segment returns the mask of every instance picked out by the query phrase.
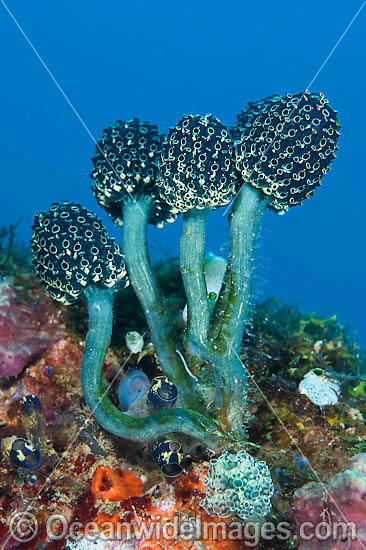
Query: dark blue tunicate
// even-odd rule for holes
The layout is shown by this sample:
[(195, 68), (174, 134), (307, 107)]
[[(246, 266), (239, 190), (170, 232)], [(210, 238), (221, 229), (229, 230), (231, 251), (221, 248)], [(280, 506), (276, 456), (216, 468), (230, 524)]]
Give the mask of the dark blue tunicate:
[(47, 444), (45, 432), (45, 425), (43, 411), (39, 398), (35, 395), (29, 395), (23, 397), (21, 401), (21, 408), (22, 412), (21, 421), (26, 434), (26, 437), (35, 448), (40, 450), (41, 455), (47, 455)]
[(149, 407), (152, 411), (157, 411), (173, 407), (177, 399), (178, 395), (178, 390), (176, 385), (171, 382), (164, 376), (157, 376), (153, 381), (148, 393), (147, 400)]
[(21, 438), (16, 438), (13, 443), (9, 455), (10, 459), (14, 466), (32, 470), (39, 469), (43, 464), (44, 460), (41, 451), (34, 446), (30, 441), (25, 440)]
[(36, 411), (41, 411), (41, 405), (39, 400), (37, 396), (33, 395), (29, 395), (22, 398), (22, 412), (27, 415), (32, 414)]
[(128, 372), (125, 378), (122, 379), (119, 385), (118, 390), (118, 397), (121, 407), (121, 411), (126, 411), (133, 402), (134, 402), (145, 393), (146, 393), (149, 387), (150, 382), (147, 376), (141, 371), (135, 369)]
[(175, 477), (181, 474), (183, 470), (181, 463), (184, 457), (181, 445), (178, 441), (166, 440), (154, 443), (151, 449), (151, 456), (158, 465), (163, 473), (168, 477)]

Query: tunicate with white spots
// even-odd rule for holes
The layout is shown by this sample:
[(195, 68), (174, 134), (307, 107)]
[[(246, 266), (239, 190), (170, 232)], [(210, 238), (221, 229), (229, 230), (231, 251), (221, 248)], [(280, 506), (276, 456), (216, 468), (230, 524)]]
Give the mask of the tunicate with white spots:
[(232, 132), (235, 142), (234, 147), (236, 159), (236, 167), (242, 176), (238, 188), (244, 183), (249, 184), (261, 190), (266, 195), (271, 197), (270, 207), (281, 214), (314, 194), (315, 188), (321, 185), (321, 180), (329, 169), (336, 152), (340, 126), (336, 112), (331, 108), (327, 99), (322, 94), (306, 92), (293, 95), (288, 93), (285, 97), (272, 96), (251, 104), (238, 116), (238, 121)]
[(49, 211), (36, 213), (33, 226), (32, 241), (33, 263), (42, 283), (52, 298), (66, 305), (73, 303), (82, 296), (86, 287), (90, 284), (102, 289), (128, 285), (125, 266), (121, 250), (113, 238), (109, 237), (106, 229), (99, 218), (93, 213), (76, 203), (66, 201), (61, 204), (54, 203)]
[(341, 388), (339, 384), (336, 380), (330, 378), (323, 374), (318, 375), (314, 370), (307, 373), (299, 385), (299, 392), (307, 396), (311, 402), (320, 407), (324, 407), (336, 404), (338, 401)]

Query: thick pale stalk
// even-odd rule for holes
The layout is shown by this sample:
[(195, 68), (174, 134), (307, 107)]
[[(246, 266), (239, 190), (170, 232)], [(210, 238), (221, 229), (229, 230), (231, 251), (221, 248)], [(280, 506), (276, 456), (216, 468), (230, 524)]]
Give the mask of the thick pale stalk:
[(226, 310), (227, 305), (230, 294), (231, 282), (231, 272), (229, 268), (227, 268), (226, 271), (220, 292), (211, 316), (209, 329), (208, 334), (209, 339), (213, 340), (219, 335)]
[(221, 329), (219, 337), (220, 345), (227, 345), (229, 353), (238, 353), (240, 348), (246, 324), (249, 317), (252, 276), (253, 272), (253, 255), (254, 245), (259, 232), (261, 219), (269, 200), (258, 190), (248, 184), (243, 186), (236, 198), (230, 218), (230, 253), (228, 265), (230, 285), (230, 291), (227, 301), (226, 311), (221, 324)]
[(207, 335), (209, 327), (210, 313), (204, 271), (205, 238), (207, 221), (210, 209), (200, 210), (193, 209), (184, 214), (182, 235), (180, 242), (180, 254), (181, 272), (187, 299), (188, 313), (188, 348), (191, 353), (210, 363), (215, 374), (216, 386), (216, 396), (213, 406), (221, 415), (220, 419), (227, 429), (240, 433), (242, 426), (242, 416), (246, 409), (247, 391), (247, 382), (246, 373), (239, 358), (233, 355), (229, 359), (228, 348), (225, 344), (219, 348), (214, 341), (208, 340)]
[(124, 224), (122, 238), (122, 249), (125, 259), (129, 279), (141, 304), (151, 332), (151, 338), (161, 366), (168, 378), (178, 387), (179, 395), (179, 403), (191, 409), (199, 409), (200, 405), (194, 391), (193, 382), (176, 350), (177, 345), (172, 320), (166, 307), (165, 300), (151, 265), (146, 240), (146, 232), (152, 206), (152, 201), (149, 197), (144, 200), (140, 199), (136, 202), (131, 200), (123, 205), (123, 216)]
[(246, 411), (247, 405), (247, 390), (248, 386), (246, 370), (241, 361), (239, 355), (231, 352), (225, 342), (219, 349), (212, 341), (208, 341), (204, 344), (196, 345), (192, 344), (193, 349), (201, 358), (210, 363), (215, 375), (216, 385), (216, 396), (212, 408), (216, 410), (222, 424), (226, 430), (230, 430), (242, 434), (243, 417)]
[(269, 201), (262, 193), (249, 185), (245, 185), (236, 197), (230, 218), (230, 254), (223, 288), (220, 294), (211, 327), (210, 336), (212, 337), (211, 346), (215, 352), (211, 360), (212, 364), (216, 357), (216, 368), (224, 380), (223, 384), (225, 392), (229, 390), (233, 392), (228, 413), (232, 423), (236, 428), (246, 408), (247, 392), (247, 377), (245, 369), (240, 360), (239, 353), (245, 327), (249, 317), (251, 287), (253, 267), (253, 252), (255, 241), (259, 232), (261, 218)]
[(205, 239), (207, 219), (211, 209), (203, 209), (201, 210), (193, 209), (183, 214), (183, 224), (182, 233), (180, 241), (180, 259), (181, 273), (187, 301), (188, 340), (202, 344), (206, 341), (209, 324), (210, 312), (204, 270)]

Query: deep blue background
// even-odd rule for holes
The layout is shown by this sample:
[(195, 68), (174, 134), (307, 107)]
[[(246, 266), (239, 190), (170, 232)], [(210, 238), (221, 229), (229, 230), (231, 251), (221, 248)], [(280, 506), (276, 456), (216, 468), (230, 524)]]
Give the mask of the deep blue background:
[[(233, 123), (235, 116), (247, 102), (270, 94), (302, 91), (309, 83), (361, 5), (360, 0), (295, 2), (199, 1), (174, 2), (170, 1), (65, 0), (61, 2), (8, 0), (7, 4), (93, 135), (98, 139), (104, 127), (119, 118), (128, 119), (134, 116), (157, 123), (162, 131), (175, 124), (184, 112), (212, 113), (228, 124)], [(339, 114), (342, 130), (338, 156), (315, 196), (283, 217), (268, 212), (264, 219), (262, 236), (257, 250), (256, 299), (276, 295), (298, 305), (305, 311), (317, 310), (323, 313), (337, 313), (341, 320), (352, 324), (366, 344), (365, 297), (366, 266), (365, 253), (365, 100), (366, 94), (365, 7), (312, 86), (312, 91), (323, 91)], [(115, 235), (116, 231), (96, 203), (90, 190), (90, 158), (94, 151), (94, 143), (0, 3), (1, 78), (0, 87), (1, 224), (10, 223), (21, 215), (24, 219), (21, 229), (24, 239), (28, 239), (34, 211), (49, 208), (51, 202), (67, 199), (80, 202), (100, 215)], [(161, 257), (160, 240), (170, 255), (176, 255), (180, 226), (179, 222), (161, 230), (151, 229), (153, 258)], [(207, 248), (215, 252), (227, 251), (226, 219), (219, 210), (211, 220)]]

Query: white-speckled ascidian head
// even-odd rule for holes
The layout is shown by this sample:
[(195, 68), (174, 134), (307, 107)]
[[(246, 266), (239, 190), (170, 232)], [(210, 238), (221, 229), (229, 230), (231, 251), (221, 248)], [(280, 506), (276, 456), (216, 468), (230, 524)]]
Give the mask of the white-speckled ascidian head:
[(260, 189), (267, 197), (271, 197), (270, 208), (279, 213), (284, 213), (290, 208), (300, 204), (314, 194), (315, 189), (321, 185), (321, 180), (329, 169), (334, 158), (338, 140), (340, 127), (337, 114), (323, 94), (304, 92), (293, 95), (288, 93), (285, 97), (271, 96), (250, 104), (238, 115), (238, 121), (230, 131), (235, 144), (236, 167), (241, 176), (238, 180), (239, 186), (246, 183)]
[(186, 212), (191, 209), (218, 208), (229, 203), (235, 192), (236, 176), (233, 161), (233, 153), (232, 144), (225, 126), (216, 118), (208, 114), (204, 116), (196, 115), (185, 115), (177, 125), (171, 129), (162, 148), (162, 160), (157, 182), (160, 190), (161, 197), (171, 206), (182, 212)]
[(33, 264), (42, 283), (53, 299), (68, 305), (79, 299), (88, 285), (94, 285), (100, 288), (111, 288), (116, 285), (123, 287), (129, 284), (122, 254), (120, 248), (108, 234), (106, 229), (99, 218), (94, 214), (78, 204), (66, 201), (61, 204), (54, 203), (48, 212), (35, 213), (31, 242), (33, 255)]
[(135, 118), (126, 122), (118, 120), (113, 126), (105, 128), (101, 138), (97, 143), (95, 155), (92, 159), (93, 165), (91, 176), (93, 180), (92, 189), (99, 204), (104, 208), (115, 224), (119, 226), (123, 226), (123, 205), (131, 201), (150, 200), (152, 207), (150, 211), (149, 222), (159, 228), (163, 227), (167, 223), (173, 223), (179, 212), (167, 204), (160, 196), (156, 183), (163, 137), (159, 132), (157, 126)]

